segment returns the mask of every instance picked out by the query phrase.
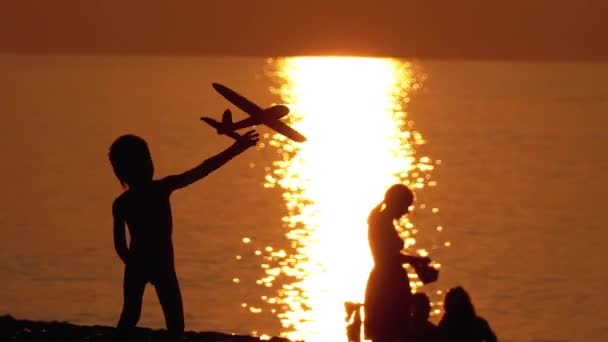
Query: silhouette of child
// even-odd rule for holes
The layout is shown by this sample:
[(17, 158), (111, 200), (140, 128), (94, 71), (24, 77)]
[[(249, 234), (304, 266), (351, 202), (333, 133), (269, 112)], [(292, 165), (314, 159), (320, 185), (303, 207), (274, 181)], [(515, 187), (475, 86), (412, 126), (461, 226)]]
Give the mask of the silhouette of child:
[(368, 220), (368, 238), (371, 251), (374, 261), (374, 267), (370, 273), (366, 287), (364, 307), (365, 313), (365, 334), (368, 339), (377, 342), (400, 340), (407, 341), (407, 333), (403, 327), (411, 327), (410, 316), (411, 291), (407, 273), (401, 265), (406, 264), (426, 264), (430, 263), (430, 258), (406, 255), (401, 253), (404, 243), (395, 228), (395, 221), (408, 213), (414, 198), (412, 191), (403, 184), (395, 184), (389, 188), (385, 194), (384, 200), (373, 209)]
[[(258, 141), (258, 134), (253, 130), (244, 134), (232, 145), (220, 153), (204, 161), (199, 165), (180, 174), (168, 176), (159, 180), (153, 180), (154, 169), (152, 158), (146, 142), (142, 138), (132, 135), (124, 135), (116, 139), (110, 147), (109, 158), (115, 174), (125, 190), (113, 203), (114, 246), (118, 255), (125, 265), (123, 288), (124, 303), (117, 329), (119, 335), (129, 332), (136, 326), (140, 316), (145, 285), (149, 282), (154, 286), (163, 311), (168, 332), (172, 339), (178, 339), (184, 330), (184, 322), (182, 300), (174, 265), (174, 256), (172, 240), (172, 215), (169, 197), (173, 191), (187, 186), (201, 179), (253, 145)], [(125, 233), (125, 223), (128, 227), (130, 239), (128, 248)]]
[(361, 303), (349, 302), (345, 302), (344, 305), (346, 315), (345, 319), (347, 326), (346, 325), (347, 338), (349, 342), (360, 342), (361, 322), (361, 315), (360, 313), (362, 305)]
[(474, 308), (469, 295), (462, 287), (456, 287), (449, 290), (445, 297), (444, 306), (445, 312), (439, 324), (439, 331), (444, 341), (449, 342), (496, 342), (497, 338), (486, 320), (476, 315)]
[(407, 341), (416, 342), (440, 342), (440, 337), (438, 327), (428, 321), (431, 308), (429, 299), (427, 295), (423, 293), (415, 293), (412, 297), (411, 308), (410, 306), (412, 322), (411, 340)]

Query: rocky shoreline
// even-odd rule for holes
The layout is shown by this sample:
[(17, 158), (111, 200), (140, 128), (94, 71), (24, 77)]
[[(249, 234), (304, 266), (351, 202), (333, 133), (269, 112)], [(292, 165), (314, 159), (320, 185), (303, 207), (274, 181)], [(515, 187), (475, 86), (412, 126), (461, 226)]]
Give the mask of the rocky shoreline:
[[(113, 327), (103, 326), (82, 326), (73, 324), (66, 322), (46, 322), (23, 320), (16, 319), (11, 316), (8, 315), (4, 316), (0, 316), (0, 341), (35, 342), (49, 341), (50, 342), (105, 342), (116, 341), (115, 330)], [(187, 331), (182, 341), (193, 342), (247, 342), (262, 341), (260, 338), (246, 335), (236, 335), (214, 332), (197, 332)], [(147, 328), (137, 328), (128, 341), (139, 342), (137, 341), (154, 342), (166, 341), (166, 330), (155, 330)], [(281, 342), (290, 342), (290, 340), (279, 337), (274, 337), (264, 341)]]

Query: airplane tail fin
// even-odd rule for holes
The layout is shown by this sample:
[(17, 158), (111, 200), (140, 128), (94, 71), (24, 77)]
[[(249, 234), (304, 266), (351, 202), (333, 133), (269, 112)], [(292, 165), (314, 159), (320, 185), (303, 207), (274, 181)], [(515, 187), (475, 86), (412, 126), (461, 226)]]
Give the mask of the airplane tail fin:
[(238, 133), (234, 131), (231, 111), (227, 109), (222, 116), (222, 122), (218, 122), (217, 120), (207, 117), (201, 117), (200, 119), (207, 124), (216, 129), (218, 135), (224, 134), (238, 141), (239, 141), (241, 137)]
[(201, 117), (200, 119), (217, 130), (217, 134), (225, 134), (233, 130), (233, 126), (232, 115), (231, 111), (228, 109), (224, 111), (222, 117), (222, 121), (218, 122), (217, 120), (207, 117)]
[(226, 109), (223, 114), (222, 117), (222, 125), (225, 129), (229, 129), (233, 126), (232, 115), (230, 109)]

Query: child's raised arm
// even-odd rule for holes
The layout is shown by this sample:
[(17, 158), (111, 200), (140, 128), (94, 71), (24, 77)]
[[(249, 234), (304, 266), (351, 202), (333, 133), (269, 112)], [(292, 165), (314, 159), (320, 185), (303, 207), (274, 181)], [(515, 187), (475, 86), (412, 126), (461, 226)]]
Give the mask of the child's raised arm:
[(203, 178), (212, 172), (225, 164), (234, 157), (249, 148), (255, 145), (259, 138), (258, 133), (253, 130), (251, 130), (242, 135), (235, 143), (223, 151), (212, 157), (202, 162), (202, 163), (195, 167), (178, 175), (168, 176), (161, 180), (170, 192), (189, 185)]
[(121, 213), (120, 207), (118, 199), (113, 203), (113, 224), (114, 246), (117, 253), (121, 260), (126, 264), (129, 251), (127, 245), (126, 241), (125, 222), (123, 215)]

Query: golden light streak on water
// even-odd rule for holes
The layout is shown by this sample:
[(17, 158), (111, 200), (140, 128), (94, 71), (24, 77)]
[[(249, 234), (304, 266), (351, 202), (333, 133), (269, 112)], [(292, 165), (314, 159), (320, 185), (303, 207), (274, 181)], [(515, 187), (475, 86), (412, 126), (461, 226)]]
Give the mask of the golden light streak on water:
[[(309, 139), (301, 144), (292, 142), (277, 134), (273, 135), (268, 144), (277, 150), (278, 157), (267, 175), (265, 187), (282, 187), (288, 214), (283, 220), (291, 246), (287, 249), (267, 249), (268, 262), (264, 265), (265, 275), (258, 283), (281, 288), (265, 302), (274, 306), (286, 331), (285, 336), (294, 340), (319, 341), (345, 341), (344, 301), (362, 302), (367, 278), (372, 265), (367, 238), (367, 215), (382, 198), (385, 190), (394, 183), (401, 182), (417, 189), (424, 188), (430, 178), (424, 176), (435, 167), (429, 157), (416, 158), (414, 146), (423, 143), (422, 136), (410, 128), (405, 110), (410, 91), (418, 86), (410, 64), (390, 59), (360, 58), (319, 58), (291, 58), (272, 61), (276, 81), (282, 85), (276, 89), (292, 110), (287, 121)], [(415, 225), (406, 218), (400, 223), (403, 228), (402, 235), (409, 246), (415, 246)], [(413, 287), (420, 285), (415, 275), (411, 278)]]

